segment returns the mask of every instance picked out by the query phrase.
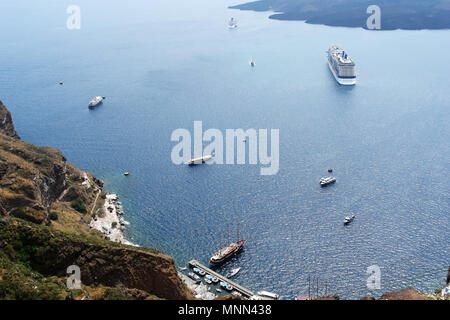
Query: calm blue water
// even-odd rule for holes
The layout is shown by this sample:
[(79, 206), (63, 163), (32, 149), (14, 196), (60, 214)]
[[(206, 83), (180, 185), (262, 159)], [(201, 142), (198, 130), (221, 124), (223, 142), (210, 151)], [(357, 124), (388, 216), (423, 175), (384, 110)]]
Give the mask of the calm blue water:
[[(127, 235), (134, 243), (159, 248), (172, 256), (180, 266), (193, 258), (206, 263), (228, 225), (233, 230), (238, 222), (250, 239), (242, 256), (221, 268), (224, 272), (236, 266), (243, 268), (235, 280), (255, 290), (266, 289), (289, 299), (306, 292), (308, 274), (328, 281), (329, 291), (345, 298), (354, 298), (409, 286), (428, 291), (442, 286), (450, 258), (450, 178), (449, 73), (450, 31), (413, 31), (371, 32), (358, 29), (335, 28), (269, 20), (266, 13), (239, 12), (225, 9), (238, 1), (144, 1), (76, 0), (82, 11), (81, 31), (66, 30), (67, 3), (55, 0), (27, 1), (7, 0), (0, 3), (0, 98), (12, 112), (17, 129), (24, 140), (37, 144), (58, 147), (75, 164), (104, 180), (108, 191), (120, 193), (130, 223)], [(202, 120), (204, 128), (270, 128), (280, 129), (280, 170), (277, 176), (259, 176), (259, 166), (248, 165), (187, 167), (172, 165), (170, 135), (175, 128), (193, 129), (193, 120)], [(338, 87), (326, 66), (325, 50), (333, 43), (341, 44), (357, 62), (358, 85), (353, 88)], [(381, 291), (366, 288), (366, 268), (378, 264), (382, 270)], [(322, 190), (317, 183), (329, 167), (334, 167), (338, 183)], [(107, 95), (106, 104), (93, 111), (88, 111), (87, 102), (95, 95)], [(349, 210), (358, 216), (352, 225), (344, 227), (341, 220)], [(239, 28), (231, 31), (225, 26), (230, 15), (239, 18)], [(256, 69), (247, 66), (251, 56), (256, 62)], [(121, 174), (127, 170), (133, 174), (126, 178)]]

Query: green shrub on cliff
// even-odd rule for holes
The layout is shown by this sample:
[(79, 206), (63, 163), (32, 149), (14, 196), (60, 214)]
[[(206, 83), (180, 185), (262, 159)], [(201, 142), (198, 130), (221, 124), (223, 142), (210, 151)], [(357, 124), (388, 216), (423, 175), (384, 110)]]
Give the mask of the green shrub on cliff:
[(56, 221), (57, 219), (58, 221), (58, 213), (53, 211), (54, 212), (50, 212), (49, 216), (50, 220)]
[(79, 212), (84, 214), (87, 213), (87, 210), (81, 198), (77, 198), (71, 202), (71, 207)]

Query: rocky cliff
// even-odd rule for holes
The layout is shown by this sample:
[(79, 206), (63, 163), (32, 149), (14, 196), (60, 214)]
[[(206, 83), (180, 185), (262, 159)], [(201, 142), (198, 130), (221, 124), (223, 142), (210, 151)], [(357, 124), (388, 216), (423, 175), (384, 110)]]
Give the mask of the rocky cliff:
[[(123, 288), (140, 290), (142, 296), (146, 298), (152, 296), (167, 299), (187, 299), (192, 298), (188, 290), (178, 276), (173, 260), (168, 256), (151, 249), (128, 247), (94, 237), (82, 235), (74, 235), (55, 230), (51, 227), (33, 224), (24, 220), (11, 218), (0, 218), (0, 280), (6, 278), (10, 279), (7, 285), (0, 283), (0, 297), (6, 297), (9, 287), (16, 287), (21, 278), (16, 276), (11, 279), (10, 270), (4, 269), (8, 262), (22, 266), (26, 266), (26, 272), (35, 273), (37, 280), (41, 277), (59, 279), (63, 282), (58, 286), (58, 281), (55, 281), (54, 298), (65, 298), (70, 294), (63, 281), (68, 278), (67, 267), (74, 265), (79, 266), (81, 271), (81, 282), (86, 290), (87, 286), (91, 287)], [(35, 286), (39, 287), (40, 281)], [(12, 294), (18, 295), (18, 291)]]
[(11, 114), (6, 108), (0, 100), (0, 133), (5, 135), (16, 139), (20, 139), (20, 138), (15, 130), (11, 115)]
[[(69, 298), (124, 299), (188, 299), (193, 297), (179, 277), (172, 258), (153, 250), (116, 244), (109, 241), (99, 232), (90, 229), (88, 224), (92, 217), (103, 204), (105, 195), (102, 189), (102, 182), (90, 174), (80, 170), (68, 162), (59, 150), (47, 147), (40, 147), (21, 141), (15, 130), (9, 111), (0, 102), (0, 299), (65, 299)], [(70, 264), (80, 266), (83, 289), (76, 291), (67, 289), (65, 281), (68, 276), (65, 271)]]
[[(53, 205), (57, 200), (70, 201), (78, 197), (87, 203), (91, 202), (100, 186), (96, 183), (88, 189), (84, 183), (83, 172), (67, 162), (64, 156), (56, 149), (45, 147), (38, 147), (20, 140), (12, 136), (0, 134), (0, 213), (23, 218), (36, 223), (48, 223), (48, 215)], [(13, 133), (8, 127), (0, 127), (1, 132)], [(91, 181), (96, 181), (91, 175)]]

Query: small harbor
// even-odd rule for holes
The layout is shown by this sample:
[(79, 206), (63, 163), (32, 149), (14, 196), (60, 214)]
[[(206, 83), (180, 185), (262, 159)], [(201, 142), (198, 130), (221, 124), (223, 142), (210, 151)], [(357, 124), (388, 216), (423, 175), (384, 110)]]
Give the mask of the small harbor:
[(218, 278), (220, 282), (224, 282), (232, 286), (233, 288), (232, 292), (227, 292), (232, 294), (234, 293), (239, 295), (246, 299), (250, 299), (250, 298), (255, 296), (255, 294), (250, 290), (242, 286), (222, 275), (216, 272), (202, 264), (196, 260), (193, 260), (189, 261), (189, 267), (192, 268), (197, 268), (214, 277)]
[(135, 245), (124, 238), (124, 232), (125, 226), (129, 224), (123, 217), (124, 212), (123, 211), (122, 204), (116, 194), (107, 194), (103, 207), (94, 215), (90, 223), (90, 227), (99, 231), (105, 234), (111, 241), (125, 244), (130, 245)]

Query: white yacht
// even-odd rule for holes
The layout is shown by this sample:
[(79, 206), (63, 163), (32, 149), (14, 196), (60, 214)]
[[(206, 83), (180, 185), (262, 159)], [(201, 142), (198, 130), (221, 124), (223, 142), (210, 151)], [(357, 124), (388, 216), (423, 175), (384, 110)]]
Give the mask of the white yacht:
[(89, 108), (93, 108), (102, 103), (105, 98), (106, 100), (106, 97), (102, 96), (98, 96), (94, 98), (89, 102)]
[(256, 294), (260, 297), (268, 299), (277, 300), (279, 299), (279, 295), (271, 292), (265, 291), (260, 291)]
[(236, 19), (232, 17), (232, 19), (231, 17), (228, 23), (228, 27), (231, 29), (233, 29), (237, 28), (237, 21)]
[(232, 272), (227, 273), (226, 276), (228, 278), (230, 278), (236, 275), (241, 269), (240, 267), (236, 268), (235, 268), (230, 271)]
[(344, 225), (348, 225), (349, 224), (355, 219), (355, 216), (352, 212), (351, 216), (346, 216), (344, 219)]
[(330, 177), (332, 176), (329, 177), (321, 178), (320, 181), (319, 180), (321, 186), (323, 187), (336, 182), (338, 180), (334, 177)]

